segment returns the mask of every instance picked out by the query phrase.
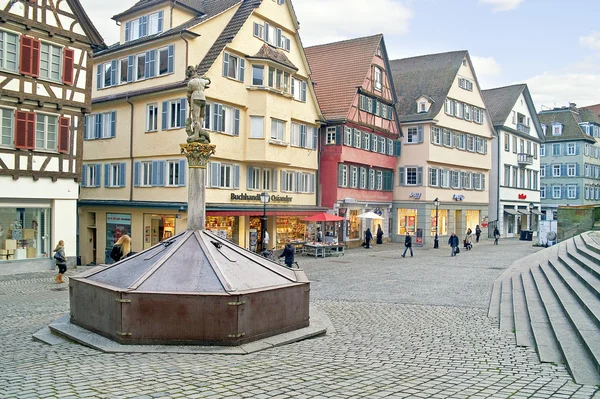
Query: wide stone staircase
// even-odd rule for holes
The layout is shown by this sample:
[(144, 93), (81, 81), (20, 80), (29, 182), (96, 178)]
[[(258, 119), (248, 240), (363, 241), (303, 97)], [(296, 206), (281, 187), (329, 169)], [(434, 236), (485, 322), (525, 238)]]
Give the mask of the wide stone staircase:
[(488, 316), (499, 320), (499, 329), (515, 332), (517, 346), (527, 346), (535, 348), (541, 362), (564, 363), (577, 383), (596, 385), (600, 384), (600, 232), (590, 231), (564, 241), (517, 261), (495, 281), (491, 297)]

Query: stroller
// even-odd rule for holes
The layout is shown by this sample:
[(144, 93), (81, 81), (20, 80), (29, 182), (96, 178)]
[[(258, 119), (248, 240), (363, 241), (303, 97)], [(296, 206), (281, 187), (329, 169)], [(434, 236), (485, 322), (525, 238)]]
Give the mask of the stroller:
[(472, 249), (472, 244), (468, 237), (463, 240), (463, 245), (464, 247), (467, 251)]

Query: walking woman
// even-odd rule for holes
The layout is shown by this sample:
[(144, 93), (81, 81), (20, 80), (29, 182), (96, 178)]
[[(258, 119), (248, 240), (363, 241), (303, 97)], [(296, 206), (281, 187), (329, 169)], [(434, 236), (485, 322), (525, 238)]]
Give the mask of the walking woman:
[(370, 248), (370, 243), (373, 237), (372, 232), (371, 234), (370, 228), (367, 228), (366, 232), (365, 233), (365, 244), (366, 244), (365, 248), (368, 249)]
[(480, 229), (479, 225), (476, 225), (475, 233), (476, 237), (476, 242), (479, 243), (481, 233), (481, 229)]
[(65, 245), (63, 240), (60, 240), (54, 250), (55, 254), (54, 255), (55, 263), (59, 270), (59, 271), (55, 279), (56, 283), (64, 283), (63, 276), (67, 269), (66, 254), (65, 256), (64, 245)]
[(116, 262), (117, 262), (131, 255), (131, 237), (128, 235), (122, 235), (112, 249), (110, 257)]

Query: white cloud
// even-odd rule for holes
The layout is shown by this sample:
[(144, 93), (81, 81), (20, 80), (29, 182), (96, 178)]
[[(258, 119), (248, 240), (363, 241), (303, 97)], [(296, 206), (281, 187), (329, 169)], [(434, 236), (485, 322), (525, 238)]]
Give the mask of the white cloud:
[(109, 45), (113, 44), (119, 41), (119, 37), (120, 27), (116, 25), (116, 22), (111, 19), (112, 16), (129, 8), (135, 4), (136, 0), (104, 0), (100, 1), (96, 0), (80, 0), (80, 1), (86, 12), (104, 39), (106, 44)]
[(502, 74), (502, 68), (500, 64), (492, 57), (471, 56), (471, 59), (476, 75), (481, 87), (485, 89), (497, 86), (498, 80)]
[(408, 30), (408, 24), (413, 16), (412, 9), (407, 5), (408, 1), (403, 2), (396, 0), (370, 0), (366, 3), (359, 0), (298, 0), (293, 3), (300, 25), (300, 35), (305, 46), (309, 46), (380, 33), (387, 35), (405, 34)]
[(581, 46), (587, 47), (593, 50), (600, 50), (600, 31), (596, 31), (591, 34), (587, 36), (583, 36), (579, 37), (579, 42)]
[(479, 0), (480, 3), (487, 4), (491, 5), (494, 12), (499, 12), (512, 10), (517, 8), (524, 0)]
[(545, 72), (526, 80), (534, 101), (538, 110), (540, 110), (542, 105), (546, 107), (565, 106), (570, 102), (575, 103), (579, 106), (584, 106), (599, 103), (598, 93), (600, 92), (600, 74), (584, 73), (565, 73)]

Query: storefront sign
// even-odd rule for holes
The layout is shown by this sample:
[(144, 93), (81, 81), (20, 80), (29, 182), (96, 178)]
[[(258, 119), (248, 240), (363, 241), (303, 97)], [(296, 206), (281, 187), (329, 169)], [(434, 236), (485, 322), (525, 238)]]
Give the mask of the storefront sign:
[(411, 192), (409, 195), (409, 198), (420, 199), (422, 195), (422, 193), (415, 192)]
[(527, 198), (527, 195), (525, 194), (518, 194), (518, 199), (519, 199), (523, 200)]
[(464, 196), (459, 194), (454, 194), (453, 197), (454, 200), (458, 201), (462, 201), (464, 200)]
[(383, 213), (381, 209), (379, 208), (374, 208), (373, 212), (378, 215), (381, 216), (382, 216)]
[[(230, 199), (233, 201), (256, 201), (261, 202), (260, 194), (246, 194), (248, 193), (236, 194), (232, 193)], [(292, 202), (292, 197), (286, 195), (285, 197), (276, 195), (270, 195), (270, 202)]]
[(107, 213), (106, 218), (107, 224), (116, 224), (127, 225), (131, 225), (131, 214), (115, 214)]

